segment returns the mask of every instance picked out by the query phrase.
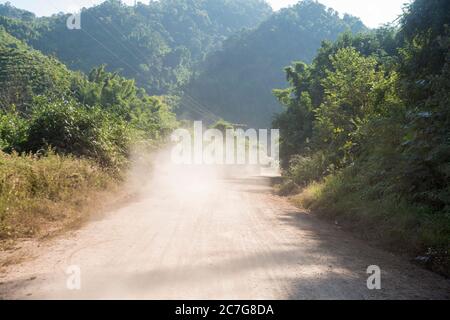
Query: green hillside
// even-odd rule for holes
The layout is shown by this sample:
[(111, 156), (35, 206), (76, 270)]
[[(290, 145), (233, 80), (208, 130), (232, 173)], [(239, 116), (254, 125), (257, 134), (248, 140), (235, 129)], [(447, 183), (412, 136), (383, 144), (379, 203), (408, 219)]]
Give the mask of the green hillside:
[(280, 107), (272, 94), (272, 89), (283, 86), (285, 79), (283, 68), (293, 61), (300, 60), (311, 62), (323, 40), (335, 40), (340, 33), (347, 31), (358, 32), (366, 29), (359, 19), (346, 15), (342, 20), (337, 13), (314, 1), (307, 0), (276, 13), (254, 30), (247, 31), (233, 36), (224, 43), (223, 49), (211, 55), (205, 62), (195, 80), (190, 83), (185, 89), (188, 96), (183, 102), (188, 108), (193, 99), (211, 112), (232, 122), (245, 124), (254, 127), (269, 127), (275, 113), (280, 111)]
[[(133, 78), (151, 94), (167, 93), (189, 80), (194, 66), (203, 60), (208, 53), (217, 48), (226, 37), (241, 29), (254, 27), (271, 14), (271, 8), (262, 0), (248, 0), (244, 2), (236, 0), (217, 1), (213, 0), (173, 0), (153, 1), (148, 4), (139, 3), (136, 7), (128, 6), (117, 0), (109, 0), (97, 6), (82, 11), (82, 30), (69, 30), (66, 26), (67, 15), (61, 14), (46, 18), (20, 20), (0, 18), (0, 23), (10, 33), (46, 54), (54, 55), (71, 69), (86, 72), (101, 64), (106, 64), (109, 71), (120, 71), (123, 76)], [(24, 14), (19, 14), (7, 5), (0, 5), (0, 14), (10, 18), (21, 18)]]

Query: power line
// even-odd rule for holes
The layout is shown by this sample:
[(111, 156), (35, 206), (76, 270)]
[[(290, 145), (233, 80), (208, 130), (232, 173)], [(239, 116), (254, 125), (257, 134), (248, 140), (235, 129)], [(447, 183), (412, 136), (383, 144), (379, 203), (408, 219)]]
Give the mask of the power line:
[[(220, 120), (221, 118), (213, 113), (207, 108), (204, 106), (197, 100), (191, 96), (185, 93), (185, 96), (190, 99), (192, 104), (198, 108), (202, 113), (203, 114), (209, 114), (211, 119), (217, 119), (214, 121)], [(138, 57), (131, 51), (115, 38), (114, 39), (124, 47), (138, 60), (140, 60), (140, 58)], [(126, 38), (116, 27), (113, 23), (109, 25), (116, 30), (122, 37), (122, 38)], [(140, 54), (142, 59), (145, 61), (146, 60), (145, 56), (147, 56), (138, 49), (135, 50)], [(95, 19), (99, 22), (100, 26), (102, 22), (94, 15), (88, 14)], [(114, 37), (111, 33), (102, 26), (103, 29), (109, 34), (113, 37)], [(140, 74), (140, 72), (137, 73)]]
[(182, 105), (197, 114), (202, 116), (205, 120), (210, 120), (213, 122), (217, 121), (216, 118), (212, 117), (204, 112), (205, 111), (200, 110), (194, 105), (187, 100), (186, 100), (182, 102)]
[[(215, 122), (223, 118), (216, 115), (196, 99), (186, 93), (183, 93), (183, 97), (188, 99), (184, 101), (184, 106), (207, 119), (211, 120)], [(90, 33), (83, 28), (81, 30), (101, 46), (115, 58), (127, 66), (136, 73), (136, 75), (140, 77), (142, 76), (141, 72), (127, 62), (116, 54), (103, 43)], [(84, 13), (88, 13), (90, 17), (96, 20), (103, 30), (111, 36), (115, 41), (117, 43), (127, 50), (127, 51), (139, 61), (141, 58), (137, 57), (134, 52), (133, 52), (127, 47), (123, 43), (107, 30), (100, 20), (95, 15), (91, 14), (86, 10)], [(124, 38), (126, 37), (112, 24), (110, 25)], [(146, 60), (145, 56), (139, 49), (135, 50), (141, 55), (144, 61)], [(51, 4), (56, 8), (53, 3)]]
[(218, 116), (212, 112), (206, 107), (204, 106), (197, 100), (191, 96), (185, 93), (183, 97), (188, 98), (188, 100), (190, 100), (192, 104), (196, 105), (198, 109), (202, 110), (205, 114), (207, 114), (216, 121), (223, 119), (219, 116)]
[[(138, 76), (142, 76), (141, 75), (140, 71), (139, 71), (123, 59), (121, 58), (110, 49), (103, 43), (87, 31), (85, 29), (81, 28), (81, 31), (88, 35), (91, 38), (100, 45), (107, 51), (115, 58), (119, 61), (121, 62), (135, 72)], [(50, 1), (52, 6), (56, 9), (58, 9), (57, 8), (52, 1)]]
[[(144, 57), (143, 61), (145, 58), (143, 54), (141, 58), (140, 58), (136, 56), (134, 52), (127, 47), (121, 40), (117, 38), (105, 27), (100, 19), (93, 14), (92, 14), (87, 10), (82, 13), (87, 14), (93, 18), (93, 20), (97, 21), (99, 26), (113, 39), (123, 48), (127, 51), (135, 58), (139, 61), (140, 60)], [(110, 24), (110, 26), (114, 28), (123, 38), (127, 38), (114, 26), (114, 23)], [(138, 75), (142, 75), (139, 71), (138, 72)], [(76, 2), (79, 4), (81, 3)], [(133, 69), (136, 71), (137, 71), (137, 70)]]

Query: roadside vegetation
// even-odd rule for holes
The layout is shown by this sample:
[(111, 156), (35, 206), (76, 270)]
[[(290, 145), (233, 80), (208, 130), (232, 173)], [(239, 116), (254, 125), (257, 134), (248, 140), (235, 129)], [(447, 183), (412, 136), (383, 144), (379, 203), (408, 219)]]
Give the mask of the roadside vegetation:
[(391, 249), (407, 253), (436, 271), (450, 275), (450, 76), (450, 3), (444, 0), (416, 0), (407, 7), (399, 25), (356, 35), (344, 34), (334, 43), (324, 42), (312, 64), (298, 62), (285, 70), (291, 87), (283, 90), (275, 90), (275, 94), (286, 110), (274, 120), (274, 126), (281, 129), (281, 156), (286, 181), (280, 188), (281, 194), (300, 193), (292, 198), (296, 203), (356, 231), (365, 238), (373, 240)]
[(71, 225), (75, 225), (87, 219), (87, 214), (100, 207), (98, 202), (109, 200), (107, 193), (118, 192), (117, 180), (106, 171), (90, 160), (76, 158), (72, 156), (64, 156), (49, 152), (46, 156), (12, 154), (0, 153), (0, 239), (11, 239), (38, 236), (45, 236)]
[(99, 207), (109, 193), (118, 192), (130, 166), (130, 155), (135, 144), (145, 145), (147, 149), (154, 149), (163, 143), (166, 137), (178, 124), (167, 102), (171, 98), (148, 96), (143, 89), (137, 88), (133, 80), (126, 79), (115, 73), (106, 72), (104, 66), (96, 67), (87, 75), (70, 71), (58, 61), (32, 49), (7, 33), (0, 26), (0, 240), (42, 235), (83, 220), (94, 209)]

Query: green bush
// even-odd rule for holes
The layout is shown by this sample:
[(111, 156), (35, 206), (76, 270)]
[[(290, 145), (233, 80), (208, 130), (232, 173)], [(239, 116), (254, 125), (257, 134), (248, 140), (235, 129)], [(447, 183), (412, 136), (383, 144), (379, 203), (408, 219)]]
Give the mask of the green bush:
[(21, 151), (21, 147), (27, 139), (28, 121), (19, 115), (18, 113), (13, 110), (12, 111), (0, 113), (0, 150), (5, 151), (3, 152)]
[(293, 181), (291, 179), (287, 178), (282, 181), (283, 182), (274, 186), (274, 187), (276, 194), (277, 194), (281, 196), (289, 196), (295, 194), (297, 194), (300, 190), (298, 185)]
[(325, 155), (321, 152), (317, 152), (311, 156), (302, 156), (298, 155), (291, 158), (290, 167), (289, 166), (288, 176), (298, 185), (306, 185), (323, 177), (332, 167), (328, 168)]
[(131, 140), (131, 131), (127, 123), (120, 118), (98, 107), (85, 107), (71, 100), (51, 102), (42, 97), (35, 100), (31, 114), (27, 140), (24, 144), (23, 149), (35, 153), (52, 147), (57, 153), (88, 157), (94, 159), (104, 166), (115, 168), (120, 168), (126, 161)]

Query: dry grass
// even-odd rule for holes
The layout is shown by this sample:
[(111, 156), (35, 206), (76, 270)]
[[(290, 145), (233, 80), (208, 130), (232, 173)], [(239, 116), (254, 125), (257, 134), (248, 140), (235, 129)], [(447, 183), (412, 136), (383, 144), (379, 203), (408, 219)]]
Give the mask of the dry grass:
[(64, 228), (78, 226), (86, 217), (104, 205), (108, 195), (118, 190), (118, 180), (89, 160), (57, 155), (51, 153), (44, 157), (12, 155), (0, 153), (0, 240), (49, 236)]
[(320, 182), (314, 182), (302, 189), (300, 193), (290, 197), (291, 202), (299, 207), (308, 209), (320, 216), (338, 223), (346, 229), (353, 232), (362, 238), (389, 250), (409, 255), (413, 258), (417, 256), (423, 256), (426, 260), (427, 267), (446, 276), (450, 276), (450, 216), (437, 214), (425, 207), (420, 207), (398, 197), (394, 194), (388, 194), (381, 198), (377, 197), (371, 197), (371, 186), (360, 184), (358, 176), (341, 174), (328, 177)]

